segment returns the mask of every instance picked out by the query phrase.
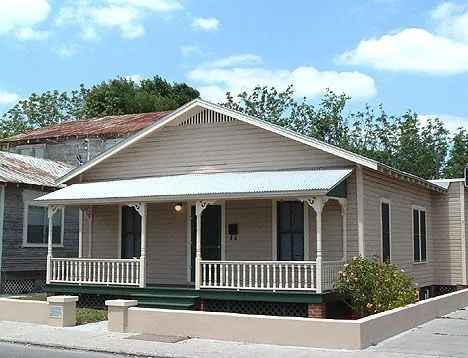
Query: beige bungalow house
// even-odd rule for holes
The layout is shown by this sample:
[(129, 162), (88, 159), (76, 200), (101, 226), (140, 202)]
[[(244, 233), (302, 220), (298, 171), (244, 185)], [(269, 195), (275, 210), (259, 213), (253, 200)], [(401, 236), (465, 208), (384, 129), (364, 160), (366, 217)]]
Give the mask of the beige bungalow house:
[(49, 221), (61, 207), (77, 207), (83, 212), (79, 236), (79, 258), (54, 257), (50, 232), (47, 262), (47, 291), (106, 297), (136, 297), (141, 304), (157, 307), (279, 315), (325, 317), (336, 299), (332, 285), (347, 258), (359, 255), (393, 262), (413, 277), (427, 295), (438, 285), (466, 285), (465, 188), (458, 182), (430, 182), (328, 144), (197, 98), (138, 132), (60, 179), (58, 183), (68, 186), (36, 200), (49, 206)]

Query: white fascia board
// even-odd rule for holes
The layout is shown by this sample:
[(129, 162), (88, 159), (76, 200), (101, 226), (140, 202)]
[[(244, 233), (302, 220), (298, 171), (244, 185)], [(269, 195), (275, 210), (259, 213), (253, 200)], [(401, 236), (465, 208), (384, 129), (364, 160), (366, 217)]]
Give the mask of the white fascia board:
[(94, 205), (117, 204), (121, 204), (137, 202), (143, 202), (147, 203), (154, 202), (175, 202), (182, 201), (205, 200), (232, 200), (255, 199), (269, 199), (273, 198), (286, 200), (297, 200), (297, 198), (307, 196), (323, 196), (327, 194), (329, 190), (314, 190), (310, 191), (276, 192), (243, 193), (223, 194), (210, 194), (174, 196), (160, 196), (156, 197), (152, 196), (138, 197), (116, 198), (88, 199), (76, 199), (42, 200), (34, 199), (45, 205)]

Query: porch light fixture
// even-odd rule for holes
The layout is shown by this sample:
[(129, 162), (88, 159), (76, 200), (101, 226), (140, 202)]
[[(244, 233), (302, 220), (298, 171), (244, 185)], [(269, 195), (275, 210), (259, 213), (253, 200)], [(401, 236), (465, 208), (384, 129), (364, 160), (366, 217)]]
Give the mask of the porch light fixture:
[(178, 212), (182, 211), (183, 206), (182, 205), (181, 203), (177, 203), (174, 208), (175, 211)]

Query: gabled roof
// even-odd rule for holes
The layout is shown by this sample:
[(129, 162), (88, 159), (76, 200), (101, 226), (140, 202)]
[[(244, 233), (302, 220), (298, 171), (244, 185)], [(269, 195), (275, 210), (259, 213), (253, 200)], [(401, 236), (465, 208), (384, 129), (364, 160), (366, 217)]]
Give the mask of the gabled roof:
[(403, 172), (380, 163), (374, 160), (310, 137), (299, 134), (293, 131), (240, 112), (235, 111), (197, 98), (165, 116), (158, 121), (134, 134), (108, 150), (61, 178), (58, 183), (62, 184), (77, 176), (138, 141), (154, 132), (187, 113), (198, 113), (205, 109), (217, 112), (238, 120), (266, 130), (288, 138), (347, 160), (351, 162), (374, 170), (378, 170), (397, 177), (403, 177), (408, 181), (422, 185), (433, 190), (445, 192), (445, 189), (416, 176)]
[(134, 133), (154, 123), (172, 111), (163, 111), (148, 113), (132, 114), (113, 116), (108, 116), (83, 120), (72, 120), (63, 122), (58, 124), (54, 124), (6, 138), (1, 139), (0, 142), (27, 142), (33, 140), (61, 138), (64, 137), (75, 137), (112, 136), (129, 133)]
[(73, 184), (61, 190), (43, 196), (37, 199), (38, 201), (55, 203), (103, 203), (133, 200), (185, 200), (191, 198), (207, 197), (214, 199), (218, 197), (229, 198), (262, 197), (266, 194), (281, 197), (292, 195), (308, 195), (312, 192), (316, 195), (324, 195), (348, 177), (354, 168), (327, 168), (325, 169), (268, 171), (252, 172), (238, 172), (199, 174), (192, 174), (97, 182)]
[(76, 167), (67, 163), (66, 163), (36, 158), (35, 157), (0, 151), (0, 182), (7, 183), (25, 184), (50, 187), (57, 187), (56, 180)]

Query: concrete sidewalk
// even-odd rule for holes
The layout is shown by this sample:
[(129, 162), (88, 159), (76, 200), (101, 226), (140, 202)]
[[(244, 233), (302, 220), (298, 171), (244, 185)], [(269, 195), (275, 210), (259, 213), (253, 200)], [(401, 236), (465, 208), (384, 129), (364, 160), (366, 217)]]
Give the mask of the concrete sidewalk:
[(107, 322), (86, 325), (69, 328), (61, 328), (30, 324), (0, 321), (0, 341), (55, 347), (150, 357), (201, 357), (205, 358), (218, 357), (301, 357), (430, 357), (438, 356), (451, 357), (468, 357), (468, 310), (460, 310), (446, 316), (434, 320), (386, 341), (362, 351), (328, 350), (255, 344), (206, 340), (200, 339), (185, 339), (181, 337), (159, 337), (155, 336), (107, 332)]

